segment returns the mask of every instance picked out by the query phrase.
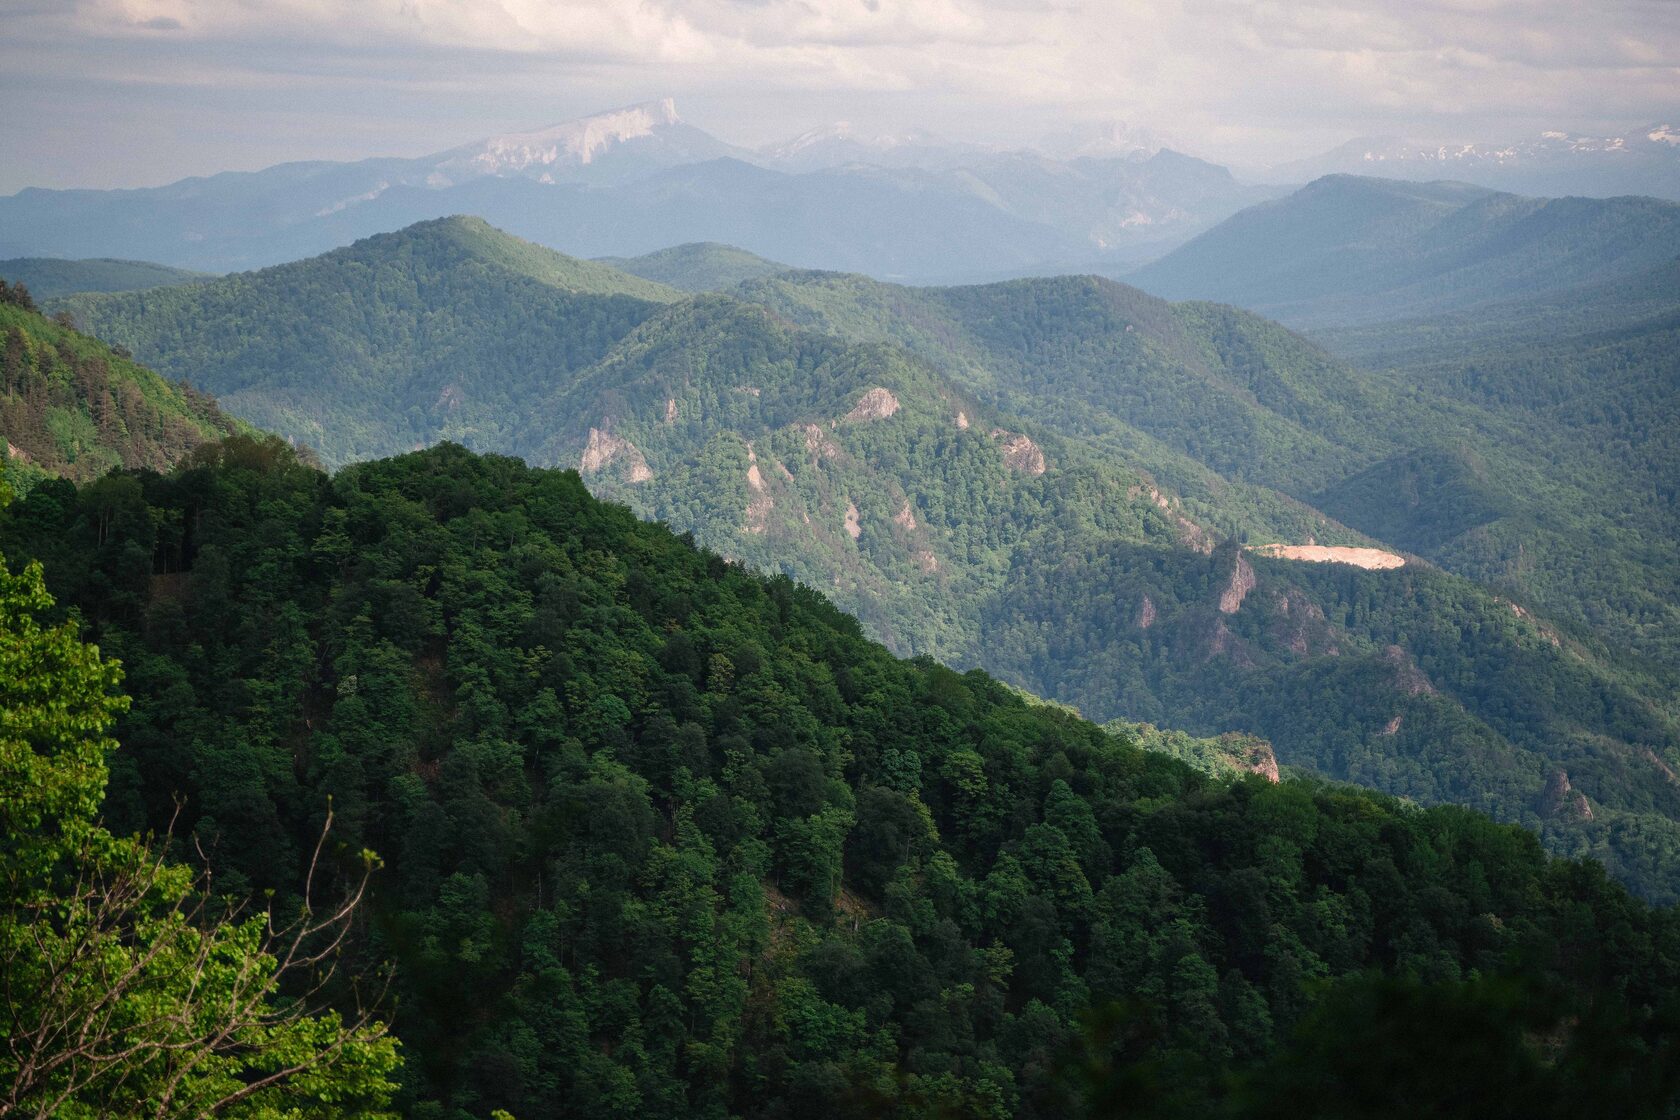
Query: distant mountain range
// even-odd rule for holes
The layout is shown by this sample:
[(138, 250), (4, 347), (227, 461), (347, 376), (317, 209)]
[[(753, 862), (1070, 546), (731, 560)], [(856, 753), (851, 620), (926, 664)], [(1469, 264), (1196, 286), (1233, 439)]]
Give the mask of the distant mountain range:
[(1124, 128), (1071, 134), (1055, 144), (1064, 157), (950, 144), (926, 136), (874, 137), (835, 127), (755, 152), (728, 145), (681, 121), (670, 99), (484, 140), (420, 158), (284, 164), (257, 172), (226, 173), (143, 190), (105, 191), (27, 189), (0, 201), (0, 250), (16, 256), (82, 257), (120, 255), (213, 272), (258, 267), (327, 251), (368, 235), (455, 213), (475, 213), (516, 234), (579, 256), (631, 256), (686, 242), (722, 241), (792, 265), (850, 270), (888, 278), (993, 277), (1105, 260), (1115, 267), (1139, 263), (1278, 189), (1241, 184), (1223, 167), (1130, 140)]
[(1170, 299), (1212, 299), (1244, 306), (1298, 327), (1346, 326), (1452, 311), (1631, 278), (1680, 259), (1680, 204), (1649, 198), (1531, 198), (1458, 183), (1421, 183), (1338, 175), (1322, 178), (1283, 199), (1247, 209), (1127, 277), (1138, 285)]
[(1517, 142), (1438, 144), (1388, 137), (1354, 139), (1318, 157), (1275, 165), (1265, 177), (1274, 182), (1295, 183), (1339, 173), (1424, 181), (1450, 179), (1518, 193), (1552, 196), (1583, 195), (1587, 196), (1646, 195), (1680, 201), (1680, 126), (1653, 124), (1612, 136), (1588, 136), (1555, 129)]

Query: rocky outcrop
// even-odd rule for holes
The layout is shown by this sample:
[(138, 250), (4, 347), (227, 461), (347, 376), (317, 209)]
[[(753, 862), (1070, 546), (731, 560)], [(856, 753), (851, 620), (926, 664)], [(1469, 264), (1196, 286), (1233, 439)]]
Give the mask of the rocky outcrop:
[(840, 450), (818, 424), (805, 424), (802, 429), (804, 436), (806, 451), (815, 458), (830, 459), (837, 457)]
[(970, 425), (969, 419), (964, 411), (958, 410), (955, 420), (956, 426), (960, 430), (966, 430)]
[(641, 452), (628, 440), (592, 426), (589, 431), (587, 444), (578, 464), (582, 474), (595, 474), (615, 465), (621, 468), (626, 479), (633, 484), (652, 480), (653, 474)]
[(1151, 502), (1164, 513), (1175, 525), (1180, 543), (1187, 548), (1205, 555), (1212, 552), (1214, 545), (1213, 538), (1207, 532), (1177, 509), (1170, 499), (1153, 486), (1146, 487), (1134, 486), (1128, 490), (1128, 498), (1135, 498), (1146, 494)]
[(1229, 615), (1238, 611), (1248, 594), (1256, 585), (1256, 576), (1253, 568), (1244, 556), (1238, 553), (1231, 577), (1219, 600), (1218, 608), (1221, 613)]
[(901, 509), (894, 515), (893, 522), (908, 531), (914, 531), (919, 525), (914, 517), (910, 502), (906, 498)]
[(1157, 610), (1150, 597), (1146, 594), (1142, 596), (1138, 611), (1136, 624), (1138, 629), (1146, 630), (1153, 626), (1157, 617)]
[(1025, 434), (1012, 432), (999, 428), (993, 428), (989, 434), (992, 439), (1000, 442), (1004, 463), (1010, 470), (1032, 477), (1041, 476), (1047, 468), (1046, 459), (1040, 447)]
[(855, 503), (848, 501), (843, 523), (845, 530), (854, 541), (858, 540), (861, 535), (860, 515)]
[(1537, 807), (1541, 816), (1547, 819), (1584, 823), (1594, 820), (1593, 811), (1585, 796), (1573, 788), (1565, 771), (1559, 768), (1553, 773), (1541, 795)]
[(747, 447), (748, 463), (746, 479), (751, 496), (745, 514), (745, 532), (760, 535), (766, 531), (769, 514), (775, 506), (768, 487), (759, 469), (753, 445), (749, 443)]
[(1227, 749), (1228, 756), (1233, 766), (1239, 770), (1260, 775), (1272, 783), (1280, 782), (1280, 772), (1273, 748), (1268, 741), (1237, 733), (1228, 733), (1220, 737), (1220, 744)]
[(677, 403), (674, 398), (668, 398), (665, 405), (664, 416), (664, 423), (668, 425), (673, 425), (677, 418)]
[(1321, 608), (1309, 598), (1293, 588), (1279, 592), (1274, 592), (1272, 598), (1276, 605), (1276, 615), (1271, 626), (1275, 638), (1297, 656), (1310, 656), (1316, 654), (1336, 655), (1340, 652), (1334, 628), (1329, 625)]
[(897, 397), (887, 389), (880, 387), (875, 387), (866, 391), (854, 406), (842, 419), (846, 422), (856, 422), (878, 420), (889, 418), (899, 410), (900, 403)]

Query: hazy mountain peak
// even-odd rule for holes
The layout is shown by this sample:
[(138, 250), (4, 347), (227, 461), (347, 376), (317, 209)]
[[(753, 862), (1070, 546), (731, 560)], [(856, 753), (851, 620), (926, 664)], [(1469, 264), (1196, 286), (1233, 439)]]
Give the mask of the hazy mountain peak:
[(789, 139), (764, 145), (756, 153), (766, 164), (798, 171), (839, 166), (851, 163), (879, 164), (885, 166), (920, 166), (943, 161), (955, 153), (980, 150), (975, 146), (955, 143), (923, 129), (872, 131), (842, 120), (811, 128)]
[(674, 99), (666, 98), (565, 121), (534, 130), (492, 137), (458, 150), (442, 166), (460, 166), (481, 174), (501, 174), (521, 172), (538, 165), (571, 164), (586, 165), (615, 145), (653, 135), (658, 128), (679, 123)]
[(1150, 130), (1117, 119), (1080, 124), (1043, 137), (1036, 147), (1045, 154), (1061, 159), (1084, 158), (1111, 158), (1135, 155), (1149, 155), (1172, 145), (1168, 139)]
[(660, 167), (728, 154), (729, 146), (682, 122), (673, 99), (668, 97), (564, 121), (541, 128), (491, 137), (442, 153), (434, 163), (434, 175), (445, 179), (486, 176), (527, 176), (547, 180), (573, 177), (627, 148), (642, 149), (653, 166)]
[(1387, 136), (1355, 138), (1319, 156), (1273, 167), (1270, 177), (1283, 181), (1310, 179), (1329, 172), (1350, 172), (1411, 179), (1460, 179), (1500, 189), (1535, 195), (1582, 195), (1604, 197), (1635, 193), (1680, 200), (1680, 130), (1665, 124), (1653, 124), (1607, 136), (1552, 128), (1522, 139), (1506, 141), (1443, 141)]

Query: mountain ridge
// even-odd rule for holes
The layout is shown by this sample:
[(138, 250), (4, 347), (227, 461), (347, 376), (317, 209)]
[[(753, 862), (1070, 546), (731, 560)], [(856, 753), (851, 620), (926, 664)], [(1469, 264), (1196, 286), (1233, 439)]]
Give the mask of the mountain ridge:
[[(1104, 717), (1175, 721), (1198, 735), (1257, 730), (1271, 738), (1280, 759), (1427, 799), (1465, 799), (1541, 830), (1562, 850), (1592, 850), (1649, 891), (1666, 891), (1659, 865), (1680, 847), (1680, 811), (1660, 808), (1661, 773), (1636, 744), (1680, 765), (1680, 732), (1618, 664), (1613, 646), (1547, 618), (1525, 594), (1494, 593), (1415, 561), (1394, 572), (1362, 572), (1243, 554), (1238, 543), (1375, 545), (1305, 501), (1321, 489), (1412, 449), (1408, 430), (1431, 418), (1380, 376), (1350, 369), (1305, 339), (1249, 314), (1209, 304), (1172, 304), (1096, 276), (1015, 281), (975, 288), (911, 289), (839, 274), (791, 271), (671, 302), (564, 293), (521, 276), (490, 292), (484, 279), (506, 272), (439, 252), (424, 226), (415, 238), (375, 241), (381, 255), (300, 263), (262, 301), (233, 298), (213, 315), (239, 324), (239, 351), (202, 350), (206, 372), (225, 360), (243, 391), (311, 392), (316, 415), (337, 418), (326, 451), (342, 460), (386, 447), (453, 438), (583, 470), (591, 488), (738, 560), (819, 586), (900, 651), (995, 668), (1012, 682)], [(1594, 807), (1595, 821), (1546, 821), (1533, 806), (1560, 767)], [(432, 316), (463, 298), (481, 301), (477, 334), (450, 325), (451, 351), (432, 355)], [(151, 318), (151, 345), (176, 343), (209, 323), (197, 312)], [(84, 304), (130, 313), (163, 297), (145, 293)], [(313, 357), (313, 367), (275, 359), (285, 344)], [(1526, 696), (1539, 680), (1557, 700), (1542, 706)], [(1393, 415), (1392, 430), (1369, 434), (1369, 416)], [(1293, 697), (1285, 712), (1260, 703), (1265, 696)], [(339, 304), (359, 309), (340, 321), (322, 315)], [(524, 350), (505, 348), (513, 322)], [(406, 324), (385, 336), (369, 325)]]

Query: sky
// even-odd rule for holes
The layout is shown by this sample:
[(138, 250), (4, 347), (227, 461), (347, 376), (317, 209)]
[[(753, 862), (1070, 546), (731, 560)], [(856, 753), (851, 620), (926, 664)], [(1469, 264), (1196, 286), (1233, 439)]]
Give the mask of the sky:
[(662, 97), (675, 97), (685, 120), (736, 144), (757, 145), (841, 119), (867, 130), (925, 128), (955, 139), (1022, 144), (1075, 124), (1122, 120), (1160, 133), (1188, 152), (1249, 169), (1315, 154), (1357, 136), (1400, 135), (1441, 142), (1518, 139), (1551, 128), (1610, 135), (1658, 122), (1680, 125), (1680, 0), (1139, 0), (1130, 3), (1071, 0), (0, 0), (0, 188), (139, 186), (293, 160), (427, 154), (478, 138)]

